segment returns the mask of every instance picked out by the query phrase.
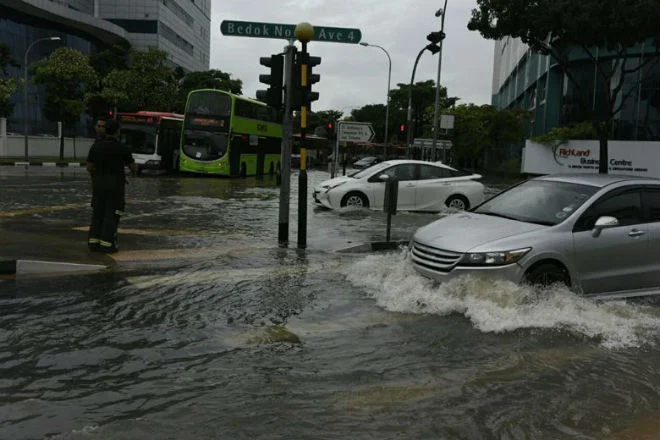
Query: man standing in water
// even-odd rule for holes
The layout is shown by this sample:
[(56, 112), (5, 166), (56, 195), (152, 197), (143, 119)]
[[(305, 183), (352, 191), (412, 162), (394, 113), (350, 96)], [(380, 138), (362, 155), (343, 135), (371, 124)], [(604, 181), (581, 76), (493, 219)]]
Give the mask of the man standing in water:
[(89, 250), (110, 253), (118, 251), (117, 240), (117, 229), (120, 217), (123, 213), (125, 202), (125, 180), (124, 166), (128, 166), (133, 176), (137, 176), (137, 168), (129, 148), (118, 142), (119, 130), (119, 124), (117, 120), (112, 119), (105, 122), (101, 121), (97, 122), (97, 132), (100, 137), (91, 147), (87, 158), (87, 169), (92, 178), (92, 206), (93, 210), (88, 239)]

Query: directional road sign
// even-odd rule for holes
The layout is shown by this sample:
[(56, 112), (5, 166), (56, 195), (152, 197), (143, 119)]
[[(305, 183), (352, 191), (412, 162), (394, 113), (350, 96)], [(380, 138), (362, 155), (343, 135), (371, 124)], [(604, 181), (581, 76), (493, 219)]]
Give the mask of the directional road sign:
[(373, 138), (375, 134), (371, 123), (350, 122), (339, 121), (338, 132), (338, 140), (341, 142), (370, 142)]
[[(225, 20), (221, 22), (221, 34), (229, 36), (254, 37), (259, 38), (284, 39), (295, 39), (295, 24), (284, 24), (257, 22), (233, 21)], [(330, 42), (354, 44), (358, 44), (361, 39), (361, 31), (357, 29), (317, 26), (313, 26), (314, 30), (314, 34), (312, 41)]]

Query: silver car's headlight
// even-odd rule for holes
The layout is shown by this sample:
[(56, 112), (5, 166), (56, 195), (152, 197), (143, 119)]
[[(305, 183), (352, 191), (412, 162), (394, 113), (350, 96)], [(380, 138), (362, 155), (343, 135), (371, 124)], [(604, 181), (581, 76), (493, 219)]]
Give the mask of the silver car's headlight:
[(461, 259), (458, 264), (461, 265), (484, 266), (506, 265), (514, 263), (518, 261), (532, 249), (531, 247), (514, 250), (498, 252), (472, 253), (466, 253)]
[(337, 188), (337, 187), (342, 185), (347, 182), (338, 182), (340, 183), (335, 183), (331, 185), (325, 185), (321, 188), (325, 189), (326, 192), (332, 189)]

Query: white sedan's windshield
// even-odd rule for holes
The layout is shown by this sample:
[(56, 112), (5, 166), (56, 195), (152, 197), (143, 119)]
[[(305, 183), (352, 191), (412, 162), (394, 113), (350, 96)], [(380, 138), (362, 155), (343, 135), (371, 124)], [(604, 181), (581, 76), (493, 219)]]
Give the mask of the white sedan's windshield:
[(382, 162), (370, 166), (359, 171), (353, 174), (349, 174), (349, 176), (358, 179), (365, 177), (371, 176), (373, 173), (388, 167), (391, 165), (387, 162)]
[(515, 220), (546, 225), (556, 225), (567, 218), (597, 191), (598, 187), (563, 182), (532, 180), (523, 183), (509, 190), (499, 194), (473, 210), (477, 213), (497, 216)]

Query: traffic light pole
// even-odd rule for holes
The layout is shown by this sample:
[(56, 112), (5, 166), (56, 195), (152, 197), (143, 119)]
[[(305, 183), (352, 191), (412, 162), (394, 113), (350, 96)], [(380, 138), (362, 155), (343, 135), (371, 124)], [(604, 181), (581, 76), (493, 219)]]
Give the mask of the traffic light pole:
[(300, 161), (299, 184), (298, 217), (298, 238), (297, 245), (300, 250), (306, 248), (307, 220), (307, 191), (308, 179), (306, 167), (307, 163), (305, 141), (306, 143), (306, 137), (308, 102), (307, 92), (308, 84), (308, 62), (307, 41), (301, 41), (302, 49), (299, 55), (301, 57), (300, 70), (301, 77), (300, 82), (303, 93), (302, 103), (300, 112), (301, 120), (300, 143)]
[(291, 108), (292, 95), (292, 82), (293, 60), (295, 52), (295, 47), (292, 40), (285, 49), (285, 92), (283, 122), (283, 133), (281, 163), (281, 180), (280, 195), (279, 216), (278, 241), (280, 246), (285, 247), (288, 245), (289, 235), (289, 214), (290, 192), (290, 174), (292, 143), (293, 143)]
[[(436, 162), (436, 151), (438, 135), (438, 124), (439, 112), (440, 90), (441, 70), (442, 62), (442, 55), (443, 39), (439, 43), (439, 48), (437, 74), (435, 97), (433, 125), (432, 142), (432, 153), (433, 161)], [(442, 10), (441, 27), (440, 32), (444, 35), (444, 26), (447, 4), (447, 0), (445, 0), (443, 9)], [(443, 144), (443, 158), (441, 162), (446, 163), (446, 149)]]

